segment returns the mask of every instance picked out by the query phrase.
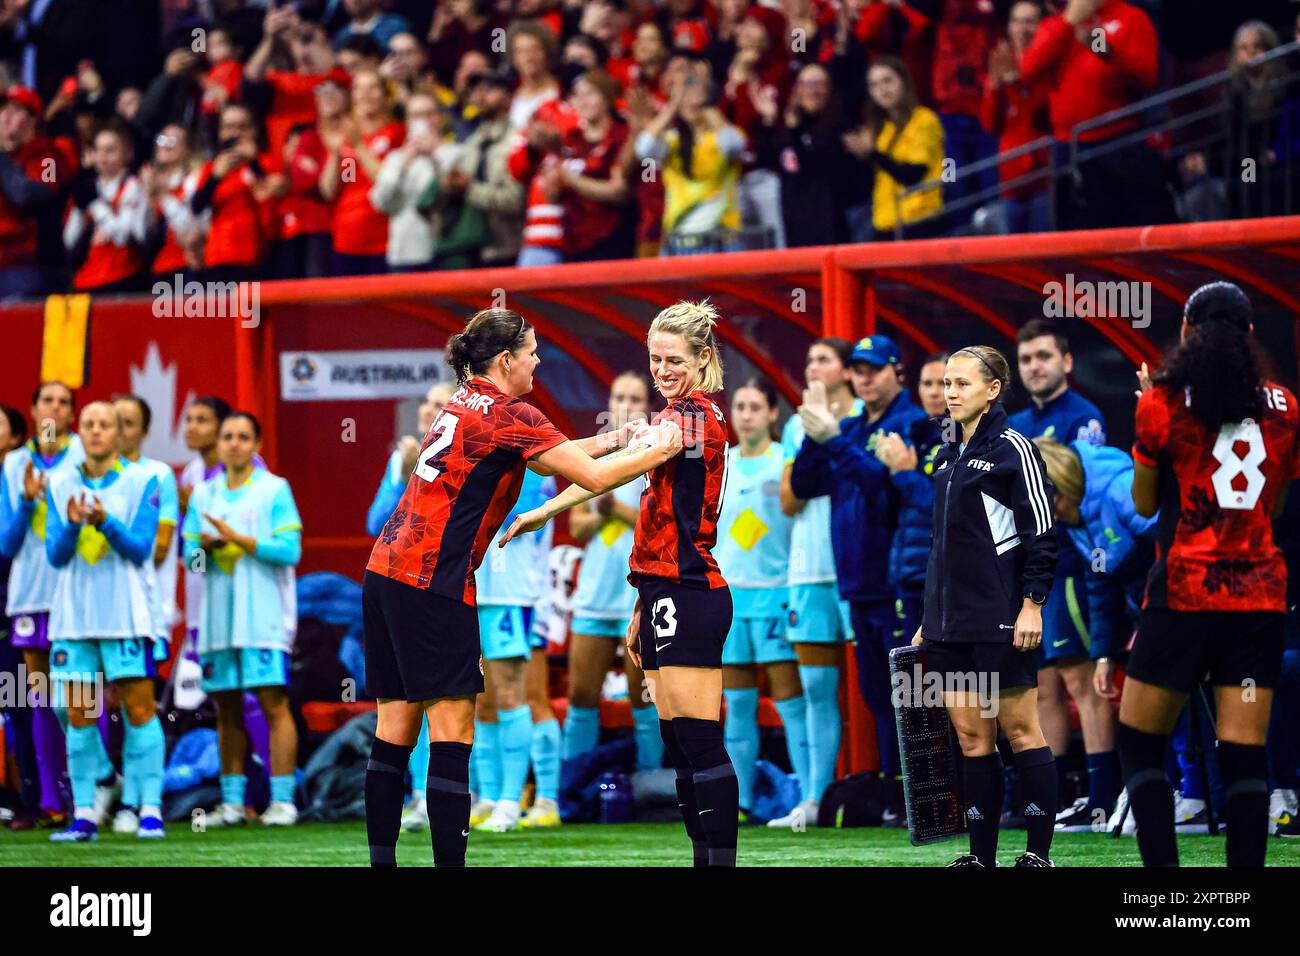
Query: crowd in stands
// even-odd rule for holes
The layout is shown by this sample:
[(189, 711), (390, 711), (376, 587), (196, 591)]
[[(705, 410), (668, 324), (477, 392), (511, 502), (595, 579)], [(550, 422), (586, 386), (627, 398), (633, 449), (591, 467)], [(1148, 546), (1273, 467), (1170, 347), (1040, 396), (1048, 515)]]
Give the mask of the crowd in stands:
[[(989, 232), (1100, 227), (1267, 214), (1293, 203), (1300, 109), (1287, 52), (1300, 24), (1289, 4), (1245, 3), (1198, 16), (1187, 4), (1117, 0), (593, 0), (314, 0), (282, 5), (259, 0), (8, 0), (0, 12), (0, 300), (57, 291), (137, 292), (179, 272), (219, 281), (505, 266)], [(1155, 114), (1105, 115), (1226, 65), (1232, 78), (1204, 93), (1227, 106), (1212, 118), (1141, 138)], [(957, 169), (1046, 137), (1057, 142), (956, 178)], [(1054, 179), (1043, 170), (1073, 162), (1072, 135), (1088, 155), (1073, 174)]]

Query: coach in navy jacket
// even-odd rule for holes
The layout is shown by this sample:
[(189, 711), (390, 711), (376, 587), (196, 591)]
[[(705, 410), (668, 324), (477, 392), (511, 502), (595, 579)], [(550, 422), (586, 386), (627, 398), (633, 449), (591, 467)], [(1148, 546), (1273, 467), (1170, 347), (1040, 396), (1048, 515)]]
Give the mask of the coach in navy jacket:
[[(914, 422), (927, 417), (901, 386), (899, 348), (884, 335), (872, 335), (857, 342), (848, 362), (854, 371), (855, 390), (867, 406), (861, 414), (834, 422), (819, 404), (806, 399), (800, 412), (807, 436), (796, 457), (790, 478), (793, 493), (804, 500), (829, 493), (832, 507), (832, 544), (840, 596), (850, 604), (861, 692), (875, 719), (882, 772), (891, 777), (900, 772), (888, 666), (888, 650), (908, 641), (912, 635), (903, 632), (895, 607), (896, 589), (890, 575), (890, 555), (900, 511), (900, 497), (887, 469), (875, 456), (876, 442), (891, 431), (910, 436)], [(875, 419), (872, 410), (884, 406)]]

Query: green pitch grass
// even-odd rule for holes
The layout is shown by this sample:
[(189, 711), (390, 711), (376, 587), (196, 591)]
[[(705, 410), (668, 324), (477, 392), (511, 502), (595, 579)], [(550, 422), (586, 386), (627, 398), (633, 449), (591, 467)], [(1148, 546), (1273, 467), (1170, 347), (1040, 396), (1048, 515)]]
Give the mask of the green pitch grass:
[[(264, 828), (255, 823), (238, 829), (198, 833), (170, 824), (166, 840), (151, 843), (107, 832), (91, 845), (51, 845), (46, 832), (0, 833), (0, 866), (365, 866), (368, 862), (364, 824), (304, 824), (291, 829)], [(467, 862), (472, 866), (687, 866), (690, 861), (689, 845), (679, 824), (576, 824), (553, 830), (491, 834), (473, 833)], [(912, 848), (905, 831), (872, 829), (787, 831), (753, 827), (740, 831), (739, 858), (741, 866), (942, 866), (965, 851), (965, 839)], [(1134, 838), (1111, 839), (1105, 834), (1057, 834), (1052, 857), (1062, 867), (1129, 866), (1141, 865)], [(1179, 840), (1183, 865), (1221, 867), (1224, 863), (1223, 838), (1188, 835)], [(398, 863), (404, 866), (431, 866), (428, 831), (403, 834), (398, 845)], [(1268, 862), (1270, 866), (1300, 866), (1300, 841), (1269, 839)], [(1008, 866), (1023, 847), (1023, 831), (1004, 832), (1000, 860)]]

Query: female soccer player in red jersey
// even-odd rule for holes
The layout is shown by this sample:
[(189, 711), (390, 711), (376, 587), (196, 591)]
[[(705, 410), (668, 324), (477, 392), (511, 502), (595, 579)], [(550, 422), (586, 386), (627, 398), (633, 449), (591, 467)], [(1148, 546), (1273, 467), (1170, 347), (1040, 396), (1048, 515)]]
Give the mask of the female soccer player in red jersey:
[(468, 768), (472, 741), (475, 696), (483, 691), (474, 571), (519, 493), (525, 466), (544, 474), (558, 474), (594, 494), (601, 494), (673, 458), (682, 448), (680, 431), (672, 424), (657, 429), (653, 441), (614, 459), (592, 460), (617, 449), (630, 428), (569, 442), (537, 409), (520, 399), (531, 390), (538, 359), (536, 333), (520, 315), (503, 308), (479, 311), (449, 343), (446, 354), (460, 385), (427, 433), (416, 466), (401, 499), (375, 543), (366, 571), (363, 589), (367, 687), (379, 702), (378, 726), (366, 776), (367, 828), (372, 866), (394, 866), (407, 763), (425, 713), (429, 725), (430, 753), (426, 795), (435, 866), (463, 866), (469, 826)]
[[(628, 651), (644, 671), (660, 717), (661, 735), (677, 773), (679, 804), (698, 866), (735, 866), (738, 814), (738, 785), (719, 722), (722, 696), (722, 649), (732, 621), (732, 596), (712, 554), (726, 481), (728, 434), (722, 410), (708, 395), (723, 388), (722, 366), (713, 330), (719, 316), (708, 302), (681, 302), (661, 312), (651, 324), (648, 337), (650, 369), (656, 388), (669, 404), (653, 423), (679, 423), (685, 449), (649, 473), (637, 523), (628, 579), (639, 593), (627, 635)], [(572, 487), (516, 521), (506, 536), (538, 528), (557, 513), (593, 496)]]
[(1269, 822), (1265, 745), (1269, 716), (1283, 656), (1287, 572), (1281, 552), (1274, 542), (1271, 520), (1281, 511), (1286, 487), (1297, 475), (1300, 414), (1291, 391), (1265, 379), (1263, 359), (1253, 339), (1252, 308), (1245, 294), (1232, 283), (1216, 282), (1199, 288), (1186, 303), (1179, 345), (1162, 368), (1149, 378), (1142, 366), (1134, 448), (1133, 500), (1140, 515), (1158, 514), (1156, 561), (1149, 575), (1144, 604), (1121, 701), (1118, 747), (1144, 864), (1151, 866), (1177, 865), (1172, 792), (1163, 768), (1168, 738), (1189, 696), (1208, 672), (1215, 694), (1219, 768), (1225, 788), (1226, 853), (1228, 866), (1263, 866)]

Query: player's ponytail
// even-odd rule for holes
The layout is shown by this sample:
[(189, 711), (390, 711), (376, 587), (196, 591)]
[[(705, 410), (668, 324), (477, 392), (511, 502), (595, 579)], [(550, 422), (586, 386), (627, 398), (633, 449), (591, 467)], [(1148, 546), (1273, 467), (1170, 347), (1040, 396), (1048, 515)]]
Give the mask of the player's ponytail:
[(719, 319), (717, 311), (706, 298), (699, 302), (682, 301), (661, 311), (651, 323), (648, 337), (658, 332), (680, 335), (694, 355), (698, 357), (708, 348), (709, 356), (692, 388), (708, 392), (718, 392), (724, 388), (723, 367), (717, 341), (713, 330)]
[(1189, 298), (1184, 315), (1188, 327), (1186, 335), (1161, 367), (1152, 377), (1153, 383), (1167, 386), (1177, 392), (1189, 390), (1191, 413), (1215, 433), (1226, 423), (1237, 423), (1247, 418), (1258, 419), (1263, 413), (1263, 393), (1266, 361), (1250, 333), (1251, 311), (1249, 301), (1238, 287), (1230, 283), (1216, 282), (1200, 288)]
[(504, 351), (515, 352), (523, 345), (526, 334), (531, 327), (522, 316), (512, 310), (492, 308), (479, 311), (469, 320), (463, 332), (450, 337), (446, 350), (446, 360), (456, 375), (458, 384), (463, 385), (472, 377), (486, 372), (494, 358)]

